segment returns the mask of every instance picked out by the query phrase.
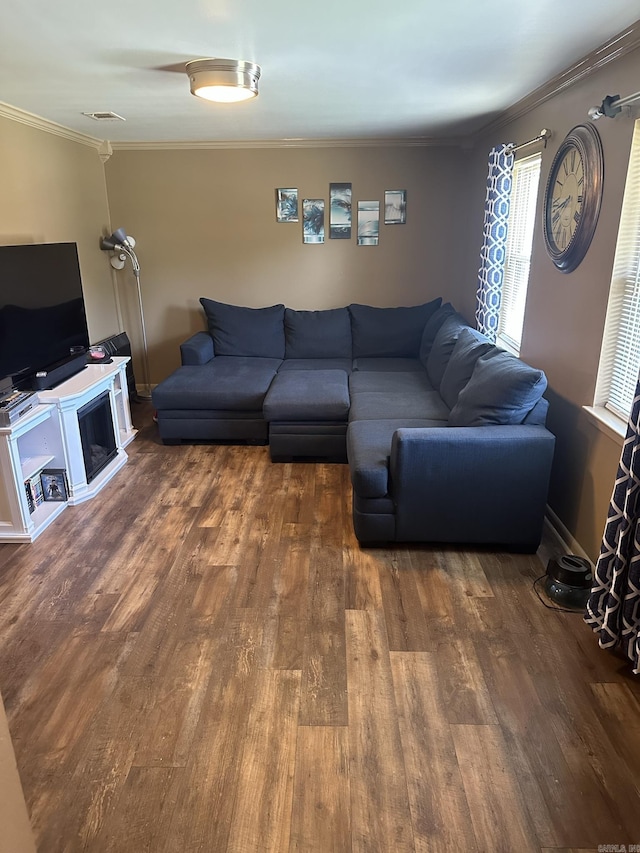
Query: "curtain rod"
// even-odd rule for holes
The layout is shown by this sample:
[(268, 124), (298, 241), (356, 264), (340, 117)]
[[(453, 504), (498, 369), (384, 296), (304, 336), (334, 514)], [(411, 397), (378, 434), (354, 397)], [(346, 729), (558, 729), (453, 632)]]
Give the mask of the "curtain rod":
[(604, 98), (600, 106), (591, 107), (588, 111), (588, 115), (591, 120), (595, 121), (603, 117), (613, 118), (620, 113), (623, 107), (631, 105), (640, 100), (640, 91), (631, 95), (622, 98), (618, 95), (613, 96), (609, 95)]
[(525, 142), (518, 144), (511, 143), (508, 149), (509, 153), (514, 153), (523, 148), (543, 140), (546, 148), (547, 141), (552, 137), (552, 133), (548, 128), (543, 128), (540, 132), (540, 134), (534, 138)]

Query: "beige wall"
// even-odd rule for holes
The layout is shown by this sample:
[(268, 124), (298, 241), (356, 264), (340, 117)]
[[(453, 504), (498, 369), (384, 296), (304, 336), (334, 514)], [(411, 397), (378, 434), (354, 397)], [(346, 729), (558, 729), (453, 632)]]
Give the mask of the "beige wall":
[(478, 263), (487, 152), (495, 143), (511, 141), (519, 142), (535, 137), (543, 126), (551, 129), (554, 134), (544, 153), (521, 356), (527, 361), (545, 370), (549, 380), (550, 411), (548, 425), (558, 438), (549, 502), (555, 513), (592, 558), (597, 557), (621, 446), (597, 430), (580, 407), (592, 405), (627, 165), (634, 123), (628, 118), (602, 119), (596, 125), (603, 142), (605, 166), (604, 196), (598, 226), (591, 246), (581, 265), (569, 275), (558, 272), (545, 252), (541, 221), (543, 196), (553, 156), (567, 133), (577, 124), (588, 123), (587, 108), (600, 103), (606, 94), (626, 95), (636, 91), (640, 70), (640, 51), (617, 60), (518, 119), (479, 140), (468, 163), (469, 226), (465, 243), (468, 254), (465, 274), (458, 282), (455, 299), (464, 311), (472, 311), (475, 298), (475, 277)]
[[(254, 307), (280, 303), (299, 309), (319, 309), (361, 302), (382, 306), (420, 303), (443, 293), (454, 276), (459, 253), (453, 251), (453, 221), (462, 154), (456, 149), (394, 148), (289, 149), (116, 151), (105, 167), (112, 221), (135, 237), (142, 270), (141, 281), (149, 346), (152, 382), (157, 383), (179, 364), (179, 345), (190, 333), (204, 328), (204, 317), (198, 301), (201, 296)], [(275, 222), (275, 187), (297, 187), (301, 198), (328, 198), (330, 181), (351, 181), (354, 200), (383, 200), (385, 189), (408, 189), (407, 225), (382, 226), (379, 247), (357, 247), (355, 234), (350, 241), (326, 239), (324, 245), (303, 245), (301, 224)], [(129, 265), (119, 276), (127, 329), (133, 341), (137, 338), (139, 324), (135, 307), (135, 285)]]
[(110, 267), (106, 256), (99, 248), (99, 235), (108, 228), (109, 218), (103, 165), (96, 148), (58, 136), (34, 127), (0, 116), (0, 160), (2, 171), (0, 199), (0, 244), (77, 241), (91, 341), (98, 340), (118, 331), (114, 293)]

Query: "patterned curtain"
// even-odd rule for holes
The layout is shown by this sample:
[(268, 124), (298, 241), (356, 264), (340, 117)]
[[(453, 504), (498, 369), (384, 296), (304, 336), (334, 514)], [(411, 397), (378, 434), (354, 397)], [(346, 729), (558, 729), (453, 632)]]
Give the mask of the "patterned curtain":
[(499, 314), (504, 273), (505, 247), (507, 235), (514, 157), (512, 144), (503, 144), (492, 149), (489, 156), (489, 168), (488, 172), (482, 247), (478, 280), (476, 318), (477, 328), (491, 340), (495, 341), (498, 329)]
[(638, 499), (640, 492), (640, 380), (636, 391), (611, 500), (600, 553), (596, 566), (594, 582), (587, 605), (585, 620), (599, 636), (599, 646), (610, 650), (620, 645), (632, 663), (634, 674), (640, 674), (640, 507)]

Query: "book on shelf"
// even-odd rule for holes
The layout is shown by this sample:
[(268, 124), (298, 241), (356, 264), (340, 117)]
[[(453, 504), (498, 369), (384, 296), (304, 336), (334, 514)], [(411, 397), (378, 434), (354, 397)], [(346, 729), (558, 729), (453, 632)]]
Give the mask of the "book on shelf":
[(33, 513), (38, 506), (44, 502), (44, 494), (39, 474), (26, 480), (24, 484), (28, 507), (30, 513)]
[(30, 484), (34, 502), (36, 507), (40, 505), (44, 502), (44, 493), (41, 481), (39, 476), (31, 478)]
[(35, 510), (36, 506), (34, 500), (31, 487), (31, 483), (28, 479), (24, 484), (29, 512), (31, 515)]

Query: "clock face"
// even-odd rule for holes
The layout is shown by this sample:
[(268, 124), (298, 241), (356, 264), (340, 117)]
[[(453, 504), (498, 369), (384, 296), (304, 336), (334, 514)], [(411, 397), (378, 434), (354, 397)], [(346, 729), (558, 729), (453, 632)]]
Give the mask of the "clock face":
[(580, 223), (584, 201), (584, 165), (581, 154), (576, 147), (570, 146), (559, 162), (555, 174), (555, 179), (552, 187), (551, 204), (551, 239), (558, 250), (563, 251), (568, 247)]
[(543, 229), (547, 251), (556, 267), (563, 272), (570, 272), (576, 268), (584, 257), (592, 239), (598, 219), (602, 193), (604, 173), (602, 147), (598, 133), (590, 124), (574, 127), (560, 146), (552, 164), (545, 194)]

